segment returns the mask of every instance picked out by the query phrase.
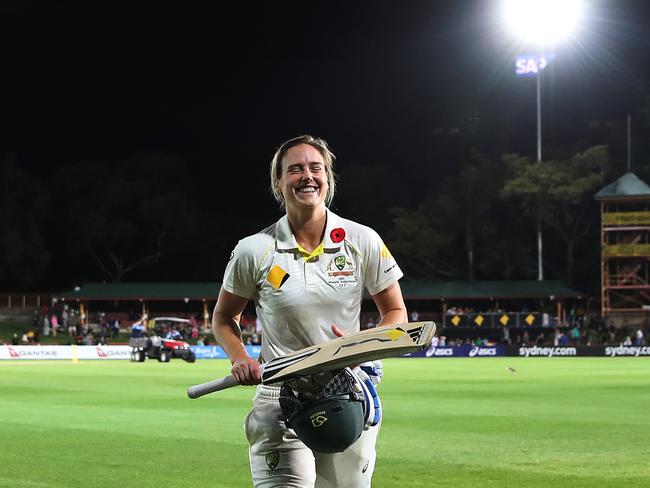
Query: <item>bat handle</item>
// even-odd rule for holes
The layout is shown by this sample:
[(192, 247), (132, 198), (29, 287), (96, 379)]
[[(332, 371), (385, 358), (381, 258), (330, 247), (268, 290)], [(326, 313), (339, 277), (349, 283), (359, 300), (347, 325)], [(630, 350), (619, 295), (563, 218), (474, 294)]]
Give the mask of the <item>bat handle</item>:
[(189, 387), (187, 391), (187, 394), (190, 399), (195, 399), (205, 395), (211, 393), (236, 386), (239, 384), (233, 375), (230, 375), (225, 377)]

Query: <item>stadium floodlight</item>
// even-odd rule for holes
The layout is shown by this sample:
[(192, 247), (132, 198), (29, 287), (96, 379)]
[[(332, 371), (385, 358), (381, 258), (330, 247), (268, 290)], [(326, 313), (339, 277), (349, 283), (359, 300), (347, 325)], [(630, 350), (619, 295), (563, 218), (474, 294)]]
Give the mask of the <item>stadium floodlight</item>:
[(570, 36), (575, 30), (583, 14), (582, 0), (503, 0), (503, 12), (505, 23), (517, 38), (537, 46), (550, 46)]
[[(567, 38), (573, 34), (584, 14), (582, 0), (503, 0), (502, 7), (503, 18), (507, 27), (518, 40), (532, 46), (538, 51), (534, 58), (535, 73), (537, 80), (537, 161), (542, 162), (542, 131), (541, 108), (541, 83), (542, 69), (547, 63), (547, 59), (542, 51), (546, 48), (550, 47)], [(542, 232), (541, 220), (538, 216), (537, 223), (537, 243), (538, 277), (539, 282), (544, 279), (543, 267)]]

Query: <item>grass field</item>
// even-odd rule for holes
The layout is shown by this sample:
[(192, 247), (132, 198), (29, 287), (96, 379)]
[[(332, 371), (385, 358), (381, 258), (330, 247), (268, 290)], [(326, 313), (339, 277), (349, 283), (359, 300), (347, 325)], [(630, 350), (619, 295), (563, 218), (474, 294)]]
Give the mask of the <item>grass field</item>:
[[(564, 359), (475, 358), (471, 359), (395, 359), (385, 361), (385, 380), (380, 387), (385, 411), (373, 487), (621, 487), (650, 485), (650, 442), (647, 429), (650, 417), (650, 360), (640, 358)], [(61, 362), (0, 361), (0, 487), (17, 488), (250, 487), (246, 443), (241, 426), (254, 390), (238, 387), (190, 402), (185, 396), (186, 386), (228, 373), (227, 361), (205, 360), (192, 364), (176, 360), (171, 363), (110, 361)]]

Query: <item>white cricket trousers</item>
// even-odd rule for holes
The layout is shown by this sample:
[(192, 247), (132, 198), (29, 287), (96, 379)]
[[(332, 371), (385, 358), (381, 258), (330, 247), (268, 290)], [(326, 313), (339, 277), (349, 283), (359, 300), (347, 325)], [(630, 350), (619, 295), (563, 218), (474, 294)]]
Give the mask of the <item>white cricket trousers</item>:
[(288, 488), (370, 488), (375, 464), (376, 454), (375, 447), (380, 425), (364, 431), (359, 439), (343, 453), (325, 454), (313, 452), (298, 439), (293, 430), (286, 428), (278, 401), (280, 388), (258, 384), (256, 395), (253, 400), (253, 409), (247, 416), (244, 422), (244, 428), (249, 444), (249, 458), (254, 488)]

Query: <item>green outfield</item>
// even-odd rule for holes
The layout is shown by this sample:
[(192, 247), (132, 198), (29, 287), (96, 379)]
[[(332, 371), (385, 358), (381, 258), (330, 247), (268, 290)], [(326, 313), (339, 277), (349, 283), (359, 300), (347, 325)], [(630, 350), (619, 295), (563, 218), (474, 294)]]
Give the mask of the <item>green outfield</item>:
[[(380, 390), (385, 410), (373, 487), (549, 487), (608, 487), (649, 486), (650, 478), (648, 426), (650, 418), (650, 360), (641, 358), (564, 359), (475, 358), (471, 359), (395, 359), (385, 361), (385, 378)], [(240, 387), (191, 401), (185, 397), (186, 386), (227, 373), (227, 361), (205, 360), (192, 364), (176, 360), (171, 363), (110, 361), (61, 362), (0, 361), (0, 487), (17, 488), (250, 487), (246, 443), (241, 426), (254, 390)]]

